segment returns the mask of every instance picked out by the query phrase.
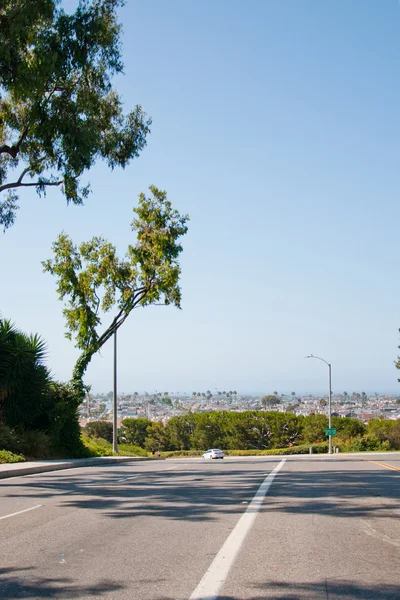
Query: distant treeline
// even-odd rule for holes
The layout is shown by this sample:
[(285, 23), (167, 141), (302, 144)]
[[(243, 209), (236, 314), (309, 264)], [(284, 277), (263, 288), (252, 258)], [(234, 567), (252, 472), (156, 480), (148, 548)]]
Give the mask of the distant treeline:
[[(272, 411), (267, 412), (254, 410), (242, 412), (219, 411), (178, 416), (171, 418), (166, 425), (143, 418), (128, 418), (123, 420), (119, 433), (119, 440), (125, 443), (135, 445), (150, 451), (163, 450), (203, 450), (208, 448), (217, 447), (227, 450), (267, 450), (277, 448), (288, 448), (299, 445), (320, 443), (326, 441), (325, 429), (328, 425), (328, 418), (320, 414), (312, 414), (308, 416), (296, 416), (295, 414)], [(333, 442), (343, 450), (381, 450), (400, 449), (400, 422), (396, 421), (374, 420), (366, 426), (357, 419), (334, 417), (331, 424), (338, 430)], [(99, 421), (88, 424), (84, 432), (91, 436), (112, 440), (112, 423)]]

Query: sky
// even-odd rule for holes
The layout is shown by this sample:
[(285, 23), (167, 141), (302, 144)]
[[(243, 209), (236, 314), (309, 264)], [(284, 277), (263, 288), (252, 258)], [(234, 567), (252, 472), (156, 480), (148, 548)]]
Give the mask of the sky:
[[(122, 10), (124, 74), (113, 80), (128, 112), (138, 103), (154, 120), (146, 149), (124, 170), (110, 171), (100, 163), (86, 175), (93, 191), (84, 207), (67, 206), (59, 190), (50, 190), (44, 199), (31, 190), (22, 192), (16, 225), (0, 236), (0, 312), (25, 331), (41, 333), (48, 345), (47, 365), (56, 379), (68, 380), (79, 351), (65, 337), (61, 302), (57, 299), (55, 279), (42, 272), (41, 261), (51, 257), (51, 244), (63, 229), (78, 243), (99, 234), (115, 243), (121, 255), (133, 240), (130, 225), (138, 195), (152, 184), (166, 191), (175, 208), (191, 216), (181, 261), (182, 311), (172, 307), (150, 307), (133, 312), (118, 334), (118, 389), (123, 392), (236, 390), (240, 393), (328, 393), (328, 368), (322, 362), (303, 358), (311, 352), (332, 364), (332, 392), (400, 392), (394, 363), (398, 354), (400, 318), (399, 248), (400, 192), (399, 114), (400, 3), (396, 0), (170, 0), (128, 1)], [(85, 380), (97, 392), (112, 390), (113, 346), (111, 341), (90, 363)], [(65, 0), (66, 11), (76, 2)]]

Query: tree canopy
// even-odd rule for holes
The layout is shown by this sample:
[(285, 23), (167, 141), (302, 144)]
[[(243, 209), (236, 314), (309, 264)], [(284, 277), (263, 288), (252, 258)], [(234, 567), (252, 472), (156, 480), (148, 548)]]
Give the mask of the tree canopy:
[[(101, 237), (94, 237), (90, 241), (75, 245), (67, 234), (62, 233), (53, 245), (54, 258), (43, 262), (44, 270), (56, 276), (58, 285), (57, 290), (60, 299), (65, 301), (64, 313), (68, 339), (75, 337), (76, 346), (83, 351), (76, 364), (72, 380), (83, 391), (82, 378), (93, 354), (100, 349), (125, 321), (133, 309), (158, 304), (180, 307), (181, 301), (179, 256), (183, 248), (177, 240), (187, 232), (188, 216), (180, 214), (172, 205), (165, 192), (150, 185), (150, 197), (140, 193), (138, 207), (133, 209), (136, 216), (130, 226), (137, 236), (135, 244), (128, 247), (125, 257), (120, 258), (115, 247)], [(115, 307), (116, 313), (109, 326), (100, 333), (102, 313), (106, 313)]]
[(58, 0), (2, 0), (0, 7), (0, 224), (5, 229), (13, 225), (19, 204), (18, 192), (21, 188), (32, 187), (41, 195), (49, 187), (60, 187), (68, 203), (81, 204), (89, 193), (89, 185), (82, 183), (82, 175), (99, 159), (103, 159), (112, 170), (117, 166), (125, 167), (144, 148), (151, 123), (139, 105), (124, 115), (121, 99), (111, 83), (112, 76), (122, 72), (121, 47), (120, 39), (121, 29), (116, 10), (123, 4), (123, 0), (80, 0), (74, 14), (67, 14)]

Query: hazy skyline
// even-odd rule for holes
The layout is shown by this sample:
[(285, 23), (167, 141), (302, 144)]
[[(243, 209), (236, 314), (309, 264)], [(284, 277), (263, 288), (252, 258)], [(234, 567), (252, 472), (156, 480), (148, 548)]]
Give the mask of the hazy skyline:
[[(135, 311), (118, 333), (119, 391), (236, 389), (239, 393), (327, 393), (327, 366), (302, 358), (312, 352), (332, 363), (332, 391), (398, 392), (397, 371), (400, 284), (398, 274), (400, 86), (398, 77), (400, 5), (396, 0), (334, 1), (216, 1), (155, 0), (145, 3), (130, 0), (120, 12), (124, 28), (123, 43), (125, 74), (115, 80), (128, 109), (139, 103), (154, 120), (147, 148), (125, 171), (110, 172), (101, 163), (88, 174), (93, 190), (84, 207), (67, 206), (60, 193), (51, 189), (42, 200), (30, 191), (22, 191), (16, 225), (0, 237), (1, 315), (14, 321), (22, 330), (41, 333), (49, 345), (48, 364), (56, 378), (68, 380), (78, 351), (65, 339), (61, 303), (57, 298), (54, 279), (42, 272), (41, 261), (51, 256), (51, 244), (63, 229), (77, 242), (101, 234), (117, 245), (122, 255), (132, 239), (129, 226), (138, 194), (152, 184), (166, 190), (174, 206), (191, 217), (182, 255), (182, 311), (161, 307)], [(112, 389), (112, 342), (90, 364), (85, 380), (96, 392)], [(67, 9), (76, 3), (65, 1)]]

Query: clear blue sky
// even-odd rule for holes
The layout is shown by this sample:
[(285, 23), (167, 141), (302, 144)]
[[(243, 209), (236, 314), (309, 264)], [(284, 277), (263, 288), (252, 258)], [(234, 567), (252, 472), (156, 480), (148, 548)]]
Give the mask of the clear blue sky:
[[(235, 389), (239, 392), (322, 393), (327, 391), (327, 368), (321, 363), (302, 358), (311, 352), (332, 362), (332, 391), (398, 392), (395, 362), (398, 352), (400, 318), (399, 249), (400, 196), (399, 107), (400, 3), (396, 0), (248, 0), (152, 0), (148, 2), (129, 0), (122, 10), (125, 75), (115, 80), (127, 110), (140, 103), (154, 121), (146, 150), (126, 170), (110, 172), (101, 164), (89, 174), (93, 192), (84, 207), (67, 207), (59, 192), (51, 190), (44, 200), (24, 191), (16, 225), (0, 238), (1, 312), (25, 330), (42, 333), (49, 345), (48, 363), (57, 379), (69, 379), (77, 352), (63, 336), (62, 310), (51, 275), (42, 274), (40, 261), (49, 257), (51, 244), (63, 228), (78, 242), (100, 233), (118, 245), (121, 254), (131, 240), (129, 224), (138, 193), (152, 183), (166, 190), (178, 209), (191, 215), (190, 230), (184, 241), (182, 268), (183, 311), (158, 306), (133, 313), (119, 335), (119, 391), (195, 391)], [(89, 366), (86, 379), (96, 392), (112, 389), (112, 343)]]

